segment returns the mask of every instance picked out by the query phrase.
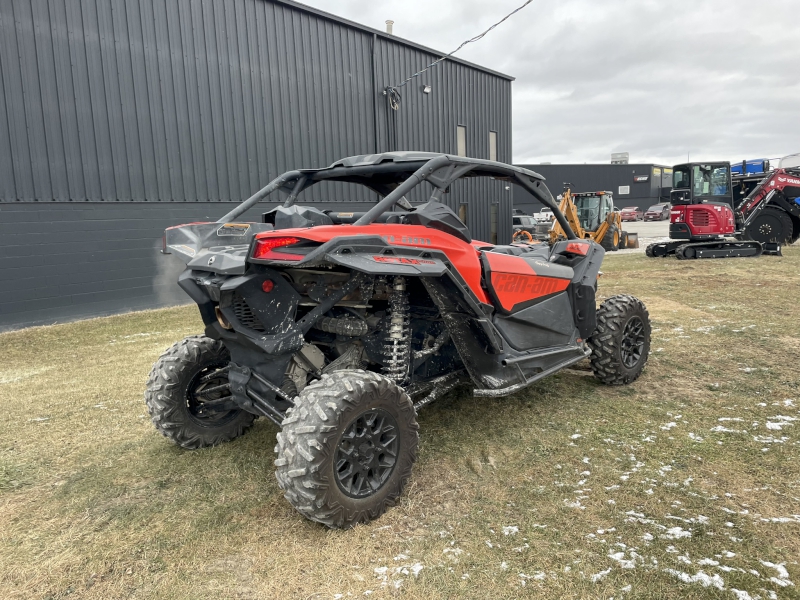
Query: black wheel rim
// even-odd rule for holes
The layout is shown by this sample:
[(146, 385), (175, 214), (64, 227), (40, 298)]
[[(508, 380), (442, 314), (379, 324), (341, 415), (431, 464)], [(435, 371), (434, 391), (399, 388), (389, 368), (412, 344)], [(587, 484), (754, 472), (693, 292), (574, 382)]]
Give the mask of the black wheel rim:
[(238, 415), (238, 410), (227, 410), (212, 409), (206, 406), (205, 403), (220, 400), (230, 395), (228, 383), (227, 363), (221, 362), (204, 367), (194, 375), (187, 386), (186, 405), (189, 416), (198, 424), (205, 427), (216, 427), (224, 425), (234, 419)]
[(336, 451), (335, 462), (335, 475), (337, 483), (342, 492), (353, 498), (364, 498), (377, 493), (389, 479), (396, 465), (400, 445), (398, 425), (394, 417), (384, 410), (375, 409), (362, 414), (350, 423), (343, 434)]
[(623, 364), (630, 369), (636, 366), (641, 359), (644, 350), (645, 342), (644, 323), (640, 317), (634, 315), (627, 323), (623, 331), (621, 346), (621, 356)]
[(750, 237), (755, 241), (764, 242), (779, 241), (782, 231), (782, 224), (780, 218), (771, 214), (762, 214), (752, 223), (749, 229)]

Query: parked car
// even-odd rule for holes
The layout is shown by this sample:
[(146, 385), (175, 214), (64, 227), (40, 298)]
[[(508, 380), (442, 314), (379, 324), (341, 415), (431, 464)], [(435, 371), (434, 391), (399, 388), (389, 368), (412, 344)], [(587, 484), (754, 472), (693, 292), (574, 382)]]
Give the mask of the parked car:
[(670, 219), (670, 204), (666, 203), (659, 203), (648, 208), (643, 217), (644, 221), (657, 221)]
[(547, 208), (542, 208), (534, 217), (537, 222), (549, 222), (554, 220), (554, 215), (551, 209)]
[(533, 216), (527, 215), (513, 215), (512, 218), (512, 228), (514, 232), (521, 230), (527, 231), (532, 234), (536, 224), (536, 220)]
[(642, 220), (644, 216), (644, 212), (637, 207), (627, 207), (619, 211), (622, 222), (629, 221), (635, 221)]

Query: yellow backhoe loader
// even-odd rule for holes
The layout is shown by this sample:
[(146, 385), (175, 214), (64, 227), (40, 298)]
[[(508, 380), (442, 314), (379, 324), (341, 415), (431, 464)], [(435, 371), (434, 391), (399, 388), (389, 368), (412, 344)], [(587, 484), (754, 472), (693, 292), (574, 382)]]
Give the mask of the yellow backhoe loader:
[[(623, 231), (620, 213), (614, 209), (612, 193), (606, 191), (573, 193), (567, 188), (562, 196), (560, 208), (575, 233), (579, 238), (590, 239), (601, 245), (604, 249), (612, 251), (628, 247), (629, 241), (627, 232)], [(567, 239), (559, 223), (555, 221), (549, 233), (551, 245), (560, 239)]]

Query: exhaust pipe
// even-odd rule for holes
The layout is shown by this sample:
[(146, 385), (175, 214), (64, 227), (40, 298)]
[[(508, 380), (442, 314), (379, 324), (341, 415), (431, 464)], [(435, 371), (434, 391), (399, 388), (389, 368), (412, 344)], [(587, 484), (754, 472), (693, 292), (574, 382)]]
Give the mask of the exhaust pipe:
[(392, 20), (387, 20), (385, 21), (386, 27), (386, 33), (390, 35), (394, 34), (393, 33), (393, 27), (394, 21)]

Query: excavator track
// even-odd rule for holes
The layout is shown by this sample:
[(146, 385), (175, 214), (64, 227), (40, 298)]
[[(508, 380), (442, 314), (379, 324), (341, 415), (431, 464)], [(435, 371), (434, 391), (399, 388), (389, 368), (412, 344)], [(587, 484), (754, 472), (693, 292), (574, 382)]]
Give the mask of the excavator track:
[(661, 242), (648, 245), (645, 250), (646, 256), (652, 258), (664, 258), (674, 254), (677, 248), (685, 244), (685, 241), (673, 241), (671, 242)]
[(763, 251), (763, 247), (761, 243), (754, 241), (711, 241), (707, 242), (685, 243), (675, 248), (674, 252), (676, 257), (681, 260), (708, 258), (759, 257)]

